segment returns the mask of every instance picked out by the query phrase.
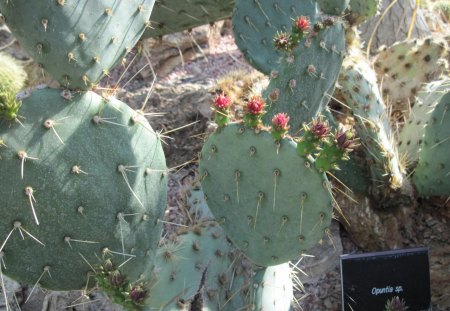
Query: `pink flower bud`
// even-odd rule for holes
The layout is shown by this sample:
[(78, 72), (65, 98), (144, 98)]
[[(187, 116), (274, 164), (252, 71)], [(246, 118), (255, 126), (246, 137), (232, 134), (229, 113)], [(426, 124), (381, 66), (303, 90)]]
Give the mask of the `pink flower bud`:
[(247, 112), (254, 115), (259, 115), (263, 113), (264, 112), (265, 104), (265, 103), (261, 97), (257, 96), (252, 96), (254, 97), (250, 98), (247, 104)]

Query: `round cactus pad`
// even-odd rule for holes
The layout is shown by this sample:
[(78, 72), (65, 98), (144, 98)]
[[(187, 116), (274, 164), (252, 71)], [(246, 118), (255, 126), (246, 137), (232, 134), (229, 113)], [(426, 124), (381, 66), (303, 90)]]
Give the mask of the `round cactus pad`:
[(162, 227), (157, 220), (163, 217), (166, 201), (166, 166), (160, 140), (145, 119), (125, 104), (113, 98), (107, 100), (92, 92), (72, 93), (54, 89), (41, 89), (33, 92), (25, 99), (19, 112), (21, 123), (0, 123), (0, 138), (4, 143), (0, 149), (0, 213), (0, 251), (6, 267), (2, 272), (19, 281), (34, 285), (38, 280), (42, 287), (59, 290), (80, 289), (85, 287), (103, 260), (110, 259), (117, 265), (122, 265), (123, 272), (130, 282), (137, 280), (148, 268), (148, 263), (155, 253)]
[(292, 140), (284, 139), (276, 143), (270, 133), (247, 128), (239, 124), (231, 124), (212, 134), (206, 142), (201, 152), (200, 171), (202, 178), (202, 186), (209, 207), (231, 240), (255, 263), (264, 266), (274, 265), (288, 261), (308, 249), (321, 240), (331, 221), (332, 215), (332, 199), (326, 177), (315, 169), (313, 163), (297, 154), (296, 145)]

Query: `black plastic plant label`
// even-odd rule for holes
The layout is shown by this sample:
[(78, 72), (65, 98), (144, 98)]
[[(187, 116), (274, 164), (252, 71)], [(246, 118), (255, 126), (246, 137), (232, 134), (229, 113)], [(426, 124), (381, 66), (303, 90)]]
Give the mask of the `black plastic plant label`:
[(392, 311), (397, 310), (418, 311), (429, 310), (431, 306), (431, 296), (428, 247), (408, 249), (351, 255), (341, 255), (342, 311)]

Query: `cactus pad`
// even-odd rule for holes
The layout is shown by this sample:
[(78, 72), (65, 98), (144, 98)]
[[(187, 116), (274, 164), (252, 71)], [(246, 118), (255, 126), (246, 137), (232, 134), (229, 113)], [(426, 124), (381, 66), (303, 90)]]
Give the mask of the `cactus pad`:
[(322, 12), (326, 14), (334, 15), (338, 16), (342, 14), (347, 7), (348, 7), (350, 0), (317, 0), (317, 2)]
[(448, 153), (450, 146), (450, 91), (447, 91), (437, 104), (431, 115), (430, 119), (427, 124), (419, 157), (419, 162), (417, 166), (413, 177), (413, 181), (420, 196), (441, 196), (446, 198), (450, 196), (450, 163)]
[(291, 28), (292, 20), (301, 15), (308, 16), (312, 24), (315, 22), (317, 11), (315, 1), (310, 0), (300, 1), (283, 1), (261, 0), (255, 1), (241, 0), (237, 0), (235, 6), (232, 18), (234, 35), (237, 45), (252, 66), (263, 73), (268, 74), (277, 67), (278, 60), (282, 54), (277, 51), (273, 48), (273, 38), (277, 31), (289, 31)]
[(448, 68), (445, 58), (448, 52), (448, 45), (444, 39), (434, 38), (430, 38), (403, 41), (395, 44), (390, 47), (385, 47), (381, 48), (379, 53), (374, 60), (374, 68), (378, 76), (378, 80), (382, 82), (382, 88), (383, 96), (388, 98), (390, 102), (394, 106), (392, 110), (405, 111), (409, 110), (408, 104), (414, 101), (414, 97), (420, 90), (423, 84), (438, 79)]
[(403, 182), (403, 171), (400, 165), (398, 154), (394, 141), (385, 105), (381, 96), (376, 79), (376, 75), (370, 66), (357, 51), (353, 51), (351, 57), (346, 58), (340, 74), (339, 84), (343, 87), (339, 90), (345, 103), (350, 107), (355, 118), (355, 127), (364, 149), (370, 169), (371, 178), (374, 184), (373, 191), (377, 191), (383, 188), (379, 185), (384, 185), (396, 190), (401, 187)]
[(128, 260), (121, 269), (129, 281), (137, 280), (147, 269), (148, 263), (155, 254), (161, 230), (157, 220), (163, 217), (166, 200), (166, 168), (160, 140), (145, 119), (123, 103), (113, 98), (105, 99), (92, 92), (73, 93), (54, 89), (35, 90), (24, 99), (20, 112), (22, 124), (0, 125), (0, 136), (5, 146), (0, 149), (0, 174), (2, 178), (0, 190), (0, 250), (7, 268), (2, 271), (18, 281), (33, 284), (37, 282), (46, 288), (59, 290), (78, 289), (85, 287), (90, 274), (93, 274), (102, 259), (110, 258), (118, 265)]
[(64, 86), (71, 89), (89, 89), (93, 86), (117, 64), (121, 62), (123, 58), (133, 47), (139, 39), (146, 27), (154, 4), (154, 0), (134, 0), (122, 1), (100, 0), (95, 1), (83, 0), (74, 2), (62, 0), (47, 0), (30, 2), (26, 0), (18, 0), (12, 1), (0, 0), (0, 9), (5, 17), (8, 25), (14, 35), (22, 45), (42, 67)]
[(293, 283), (291, 273), (290, 263), (285, 263), (275, 266), (270, 266), (264, 269), (257, 271), (253, 281), (255, 293), (255, 300), (256, 310), (273, 311), (289, 311), (294, 297), (293, 294)]
[(342, 64), (345, 49), (344, 30), (341, 22), (335, 20), (333, 25), (327, 26), (310, 37), (303, 39), (291, 53), (285, 53), (281, 59), (278, 68), (271, 73), (271, 81), (264, 94), (269, 107), (267, 113), (263, 118), (264, 123), (269, 124), (274, 115), (281, 112), (287, 112), (290, 117), (291, 132), (297, 132), (304, 122), (308, 123), (324, 109), (329, 101)]
[(234, 7), (234, 0), (206, 0), (196, 1), (194, 5), (191, 1), (181, 0), (160, 0), (155, 3), (153, 14), (150, 17), (151, 27), (146, 29), (142, 37), (142, 39), (160, 36), (190, 29), (194, 27), (206, 24), (210, 24), (223, 19), (230, 18)]
[(231, 239), (244, 253), (251, 260), (257, 264), (265, 266), (274, 265), (285, 262), (305, 251), (321, 240), (331, 221), (332, 215), (332, 199), (328, 182), (325, 175), (318, 172), (309, 160), (298, 155), (295, 143), (287, 138), (280, 140), (277, 146), (270, 133), (263, 131), (259, 132), (236, 123), (224, 127), (209, 137), (202, 150), (199, 170), (202, 175), (202, 186), (208, 205), (219, 223)]
[(415, 104), (406, 120), (404, 125), (400, 132), (398, 140), (398, 148), (400, 153), (405, 155), (410, 165), (411, 165), (417, 162), (419, 157), (419, 150), (422, 144), (424, 134), (426, 130), (426, 126), (431, 117), (431, 113), (442, 98), (450, 89), (450, 79), (443, 79), (426, 84), (419, 93), (416, 99)]
[(348, 11), (348, 16), (346, 16), (346, 19), (349, 20), (352, 25), (357, 25), (362, 23), (371, 17), (376, 15), (380, 4), (380, 0), (350, 0), (350, 7)]

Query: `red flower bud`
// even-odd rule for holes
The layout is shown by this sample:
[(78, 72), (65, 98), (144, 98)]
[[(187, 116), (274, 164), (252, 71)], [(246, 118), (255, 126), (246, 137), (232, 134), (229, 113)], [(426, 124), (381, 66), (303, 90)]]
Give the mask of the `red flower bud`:
[(287, 130), (288, 128), (288, 126), (287, 125), (290, 119), (290, 117), (285, 113), (277, 113), (272, 119), (272, 124), (275, 130), (281, 131), (282, 130)]
[(231, 99), (222, 92), (222, 93), (217, 95), (214, 101), (214, 107), (220, 110), (224, 110), (228, 109), (231, 105)]
[(254, 115), (259, 115), (263, 113), (264, 112), (265, 104), (265, 103), (261, 97), (257, 96), (252, 96), (254, 97), (250, 98), (247, 104), (247, 112)]

